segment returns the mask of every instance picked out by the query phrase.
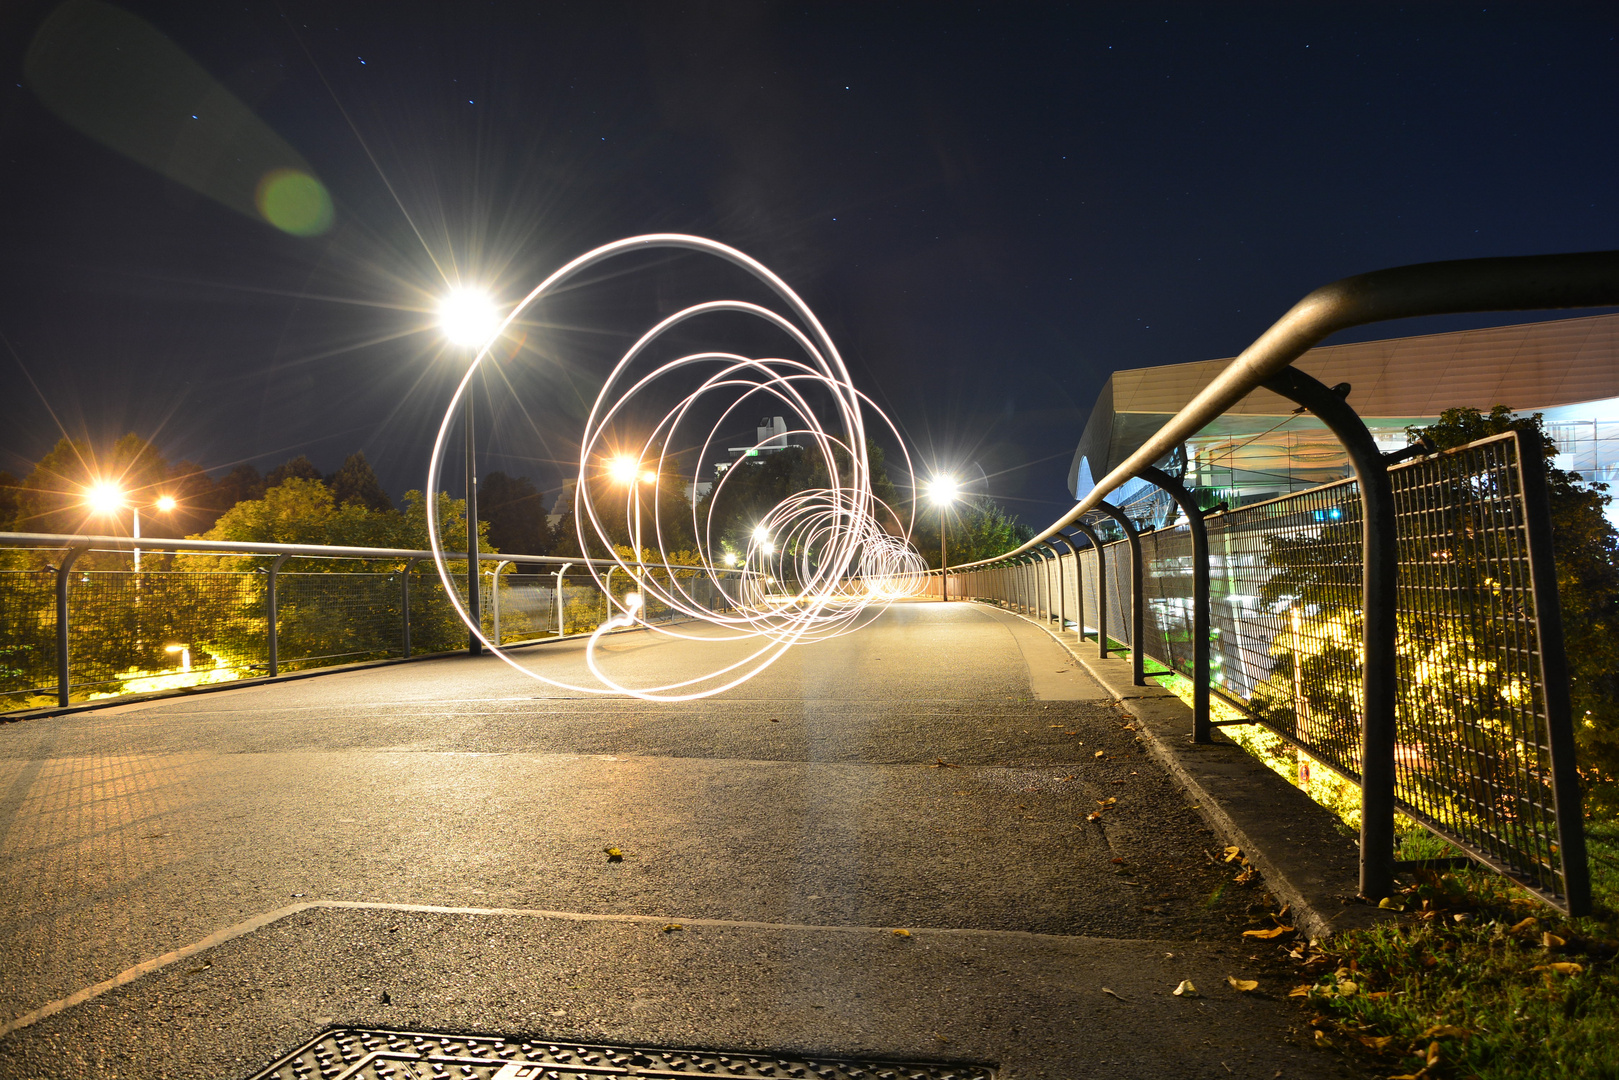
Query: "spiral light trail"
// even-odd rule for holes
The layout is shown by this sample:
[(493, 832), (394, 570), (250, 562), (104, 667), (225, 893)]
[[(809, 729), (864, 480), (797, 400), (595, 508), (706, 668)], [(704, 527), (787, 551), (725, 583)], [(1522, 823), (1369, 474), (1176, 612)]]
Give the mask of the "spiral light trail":
[[(546, 278), (506, 315), (499, 332), (578, 273), (620, 255), (665, 247), (723, 258), (754, 276), (783, 301), (787, 314), (748, 301), (717, 300), (690, 306), (657, 322), (616, 362), (588, 416), (581, 443), (574, 507), (580, 550), (612, 562), (587, 566), (616, 612), (588, 638), (585, 660), (599, 685), (573, 685), (522, 667), (472, 622), (449, 569), (435, 514), (428, 514), (429, 541), (438, 573), (454, 609), (482, 643), (514, 669), (552, 687), (673, 702), (711, 696), (746, 682), (798, 644), (823, 640), (864, 626), (891, 601), (920, 592), (925, 564), (908, 540), (911, 524), (874, 495), (866, 439), (868, 414), (895, 431), (885, 415), (856, 387), (828, 334), (801, 298), (768, 268), (734, 248), (705, 238), (676, 234), (652, 234), (619, 240), (581, 255)], [(762, 401), (790, 420), (787, 433), (818, 466), (826, 486), (796, 492), (765, 513), (748, 536), (745, 550), (716, 566), (709, 557), (721, 542), (693, 504), (691, 526), (702, 558), (688, 570), (648, 569), (614, 545), (597, 502), (598, 479), (610, 474), (625, 486), (625, 521), (635, 520), (649, 502), (650, 519), (631, 531), (652, 565), (673, 563), (658, 495), (677, 473), (674, 448), (698, 446), (696, 470), (710, 458), (722, 428)], [(664, 636), (713, 645), (742, 642), (740, 660), (728, 656), (708, 671), (656, 686), (629, 686), (602, 669), (598, 650), (601, 634), (637, 624)], [(746, 315), (780, 331), (801, 358), (756, 358), (718, 350), (693, 352), (641, 373), (637, 363), (675, 326), (721, 313)], [(500, 332), (477, 354), (450, 400), (431, 455), (426, 490), (437, 492), (449, 435), (474, 378)], [(635, 448), (613, 444), (614, 423), (645, 412), (645, 401), (661, 391), (676, 401)], [(644, 625), (638, 617), (653, 602), (687, 618), (670, 624)], [(717, 613), (698, 597), (698, 580), (725, 594), (729, 608)], [(609, 579), (618, 573), (637, 579), (635, 591), (615, 597)], [(723, 488), (743, 473), (736, 465), (715, 480), (714, 506)], [(717, 399), (724, 409), (705, 431), (693, 430), (700, 416), (712, 416)], [(763, 451), (780, 433), (750, 449)], [(914, 491), (909, 458), (904, 464)]]

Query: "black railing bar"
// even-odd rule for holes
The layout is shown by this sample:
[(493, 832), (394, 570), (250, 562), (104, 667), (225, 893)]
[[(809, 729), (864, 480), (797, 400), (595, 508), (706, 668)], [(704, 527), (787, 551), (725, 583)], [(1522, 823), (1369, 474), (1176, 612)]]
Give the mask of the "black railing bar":
[[(1145, 467), (1153, 465), (1329, 335), (1361, 324), (1432, 315), (1608, 306), (1619, 306), (1619, 250), (1560, 254), (1440, 261), (1386, 269), (1345, 278), (1316, 289), (1300, 300), (1134, 453), (1097, 482), (1090, 493), (1044, 531), (1001, 559), (1021, 555), (1091, 509)], [(953, 569), (968, 569), (993, 560), (983, 560)]]

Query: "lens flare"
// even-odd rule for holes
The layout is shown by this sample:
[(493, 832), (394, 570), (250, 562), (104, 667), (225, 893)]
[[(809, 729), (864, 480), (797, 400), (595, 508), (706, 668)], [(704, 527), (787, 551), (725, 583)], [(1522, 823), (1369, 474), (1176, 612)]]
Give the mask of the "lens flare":
[[(639, 592), (610, 600), (618, 612), (589, 638), (584, 657), (597, 685), (574, 685), (524, 668), (471, 622), (449, 569), (435, 514), (427, 522), (434, 560), (451, 603), (479, 640), (512, 668), (541, 682), (576, 691), (664, 701), (690, 700), (725, 692), (766, 669), (792, 647), (852, 632), (878, 616), (889, 601), (920, 592), (925, 564), (908, 540), (910, 524), (874, 495), (866, 439), (871, 418), (886, 427), (904, 451), (894, 426), (851, 381), (847, 368), (825, 329), (799, 296), (764, 265), (735, 249), (703, 237), (657, 233), (620, 240), (581, 255), (551, 274), (510, 311), (484, 342), (581, 272), (624, 254), (669, 248), (719, 258), (752, 275), (779, 299), (785, 312), (744, 300), (712, 300), (669, 314), (643, 333), (613, 367), (589, 413), (581, 439), (573, 506), (580, 551), (598, 552), (613, 565), (587, 568), (607, 596), (613, 572), (635, 576)], [(722, 431), (733, 430), (741, 416), (757, 416), (760, 400), (788, 420), (786, 433), (772, 426), (768, 435), (713, 481), (715, 498), (698, 501), (689, 524), (703, 553), (724, 550), (710, 520), (699, 520), (700, 506), (715, 506), (722, 490), (762, 455), (795, 443), (823, 472), (828, 486), (796, 492), (770, 509), (749, 534), (746, 549), (688, 569), (644, 569), (616, 549), (596, 498), (624, 500), (608, 521), (645, 513), (643, 545), (654, 553), (648, 563), (671, 563), (667, 540), (672, 526), (656, 488), (682, 473), (681, 458), (668, 447), (694, 448), (698, 471), (722, 449)], [(699, 673), (653, 685), (632, 685), (602, 669), (601, 635), (636, 624), (659, 635), (714, 647), (715, 664)], [(774, 329), (797, 358), (753, 357), (719, 349), (692, 352), (655, 366), (651, 357), (665, 347), (664, 336), (683, 324), (723, 314), (733, 324), (738, 314)], [(438, 491), (450, 434), (489, 345), (484, 344), (448, 404), (429, 462), (427, 490)], [(646, 626), (637, 617), (654, 603), (685, 620)], [(618, 428), (632, 421), (645, 433), (640, 446), (626, 453)], [(617, 483), (610, 493), (589, 482), (604, 473)], [(725, 596), (724, 611), (712, 610), (711, 589)], [(643, 473), (654, 497), (644, 498), (636, 481)], [(647, 413), (663, 417), (647, 426)]]
[(324, 185), (312, 175), (297, 169), (283, 168), (268, 172), (258, 184), (255, 193), (255, 204), (265, 220), (285, 232), (299, 236), (316, 236), (325, 233), (333, 222), (334, 213), (331, 198)]

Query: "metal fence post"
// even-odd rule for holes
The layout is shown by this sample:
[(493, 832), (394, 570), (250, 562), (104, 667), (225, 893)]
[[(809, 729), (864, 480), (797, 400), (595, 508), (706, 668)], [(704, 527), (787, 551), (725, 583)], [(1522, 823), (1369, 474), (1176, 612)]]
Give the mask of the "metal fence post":
[(494, 645), (498, 646), (502, 643), (500, 625), (499, 576), (502, 570), (507, 566), (511, 564), (510, 560), (503, 560), (497, 563), (492, 574), (491, 593), (492, 627), (492, 640)]
[(278, 600), (277, 588), (278, 576), (281, 566), (290, 556), (278, 555), (272, 562), (268, 572), (267, 595), (268, 664), (270, 677), (276, 677), (279, 673)]
[(411, 598), (410, 581), (414, 566), (418, 560), (413, 558), (407, 559), (402, 577), (402, 635), (403, 657), (409, 659), (412, 655), (411, 618), (410, 596)]
[[(1109, 655), (1107, 627), (1107, 593), (1104, 555), (1102, 544), (1098, 535), (1091, 526), (1083, 522), (1075, 521), (1071, 525), (1089, 540), (1097, 557), (1098, 643), (1099, 648), (1098, 655), (1100, 659), (1106, 659)], [(1083, 623), (1080, 624), (1080, 639), (1084, 638)], [(1081, 593), (1083, 586), (1082, 574), (1079, 579)]]
[(1131, 613), (1130, 628), (1133, 675), (1133, 685), (1145, 686), (1143, 617), (1145, 608), (1143, 557), (1139, 534), (1133, 522), (1119, 509), (1106, 501), (1100, 501), (1096, 507), (1114, 520), (1126, 534), (1131, 554)]
[(1061, 568), (1062, 554), (1049, 544), (1045, 545), (1053, 551), (1055, 562), (1055, 591), (1057, 603), (1056, 612), (1056, 620), (1059, 625), (1059, 633), (1066, 630), (1066, 600)]
[(70, 616), (68, 600), (70, 571), (76, 559), (88, 549), (83, 546), (69, 546), (64, 552), (60, 565), (56, 568), (56, 627), (57, 649), (58, 701), (60, 708), (70, 704)]
[(1536, 433), (1519, 430), (1517, 436), (1530, 567), (1551, 763), (1553, 797), (1557, 817), (1558, 843), (1570, 916), (1590, 915), (1592, 900), (1583, 823), (1584, 815), (1576, 764), (1576, 748), (1573, 734), (1569, 674), (1556, 575), (1550, 506), (1542, 439)]
[(1076, 605), (1075, 622), (1078, 642), (1083, 643), (1085, 639), (1085, 601), (1083, 589), (1083, 566), (1081, 552), (1074, 540), (1073, 535), (1064, 533), (1063, 538), (1074, 555), (1075, 565)]
[(1137, 474), (1168, 493), (1187, 516), (1193, 549), (1193, 664), (1194, 668), (1193, 743), (1211, 743), (1210, 704), (1211, 665), (1210, 618), (1210, 581), (1208, 541), (1203, 512), (1179, 479), (1155, 467), (1148, 467)]
[(1360, 894), (1373, 901), (1390, 896), (1393, 888), (1396, 712), (1397, 684), (1397, 580), (1398, 558), (1395, 509), (1391, 484), (1383, 457), (1363, 422), (1346, 401), (1347, 383), (1331, 389), (1302, 371), (1288, 366), (1261, 385), (1307, 408), (1319, 418), (1344, 445), (1354, 470), (1363, 506), (1363, 689), (1361, 777), (1362, 811), (1360, 866)]
[(571, 568), (572, 563), (566, 563), (555, 572), (556, 582), (555, 588), (557, 617), (557, 634), (559, 638), (565, 636), (565, 604), (563, 578), (567, 570)]

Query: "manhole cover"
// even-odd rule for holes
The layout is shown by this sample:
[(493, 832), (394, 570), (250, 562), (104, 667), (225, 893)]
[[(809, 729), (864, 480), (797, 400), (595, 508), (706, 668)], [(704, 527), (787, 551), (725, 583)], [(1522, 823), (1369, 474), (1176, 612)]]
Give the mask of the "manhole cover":
[(994, 1080), (995, 1070), (984, 1066), (941, 1063), (891, 1062), (733, 1052), (695, 1052), (557, 1042), (365, 1029), (339, 1029), (322, 1034), (254, 1075), (253, 1080), (598, 1080), (603, 1077), (670, 1077), (715, 1076), (813, 1078), (824, 1080)]

